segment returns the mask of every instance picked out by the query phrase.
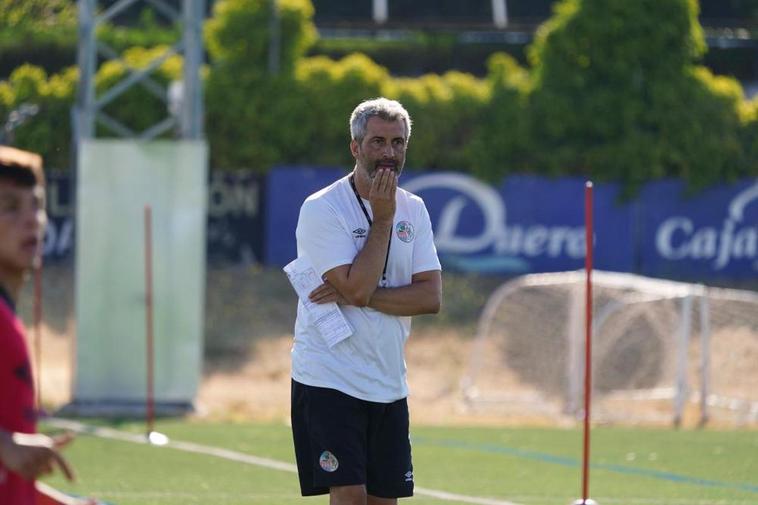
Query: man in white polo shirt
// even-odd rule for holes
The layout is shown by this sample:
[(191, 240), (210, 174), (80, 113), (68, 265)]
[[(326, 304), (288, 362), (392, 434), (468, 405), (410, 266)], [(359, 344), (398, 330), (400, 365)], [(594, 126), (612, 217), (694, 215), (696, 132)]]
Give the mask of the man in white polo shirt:
[(411, 457), (404, 346), (410, 332), (411, 316), (439, 312), (441, 301), (441, 268), (434, 245), (430, 219), (422, 199), (398, 187), (411, 131), (411, 120), (406, 110), (396, 101), (380, 98), (360, 103), (350, 116), (351, 152), (356, 161), (352, 173), (308, 197), (301, 207), (296, 234), (298, 257), (308, 257), (325, 282), (309, 296), (314, 303), (337, 302), (354, 331), (351, 336), (330, 346), (313, 326), (301, 301), (298, 308), (292, 357), (292, 426), (302, 495), (330, 494), (330, 505), (393, 505), (399, 498), (413, 495), (413, 471)]

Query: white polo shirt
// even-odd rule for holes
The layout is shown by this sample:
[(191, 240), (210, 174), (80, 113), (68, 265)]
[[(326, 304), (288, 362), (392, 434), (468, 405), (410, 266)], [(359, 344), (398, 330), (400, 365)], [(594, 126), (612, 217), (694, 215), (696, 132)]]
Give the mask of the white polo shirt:
[[(330, 348), (310, 321), (303, 304), (299, 301), (292, 352), (292, 378), (306, 385), (336, 389), (353, 397), (369, 401), (388, 403), (408, 396), (404, 348), (411, 326), (411, 318), (388, 315), (367, 307), (341, 306), (342, 312), (355, 331), (351, 336)], [(338, 266), (351, 264), (366, 242), (369, 225), (347, 176), (306, 198), (301, 208), (296, 232), (298, 257), (308, 256), (320, 276)], [(429, 214), (421, 198), (398, 187), (396, 194), (396, 210), (393, 222), (392, 237), (386, 275), (388, 287), (399, 287), (411, 284), (412, 274), (441, 269), (434, 242)], [(370, 202), (364, 199), (363, 203), (373, 220)]]

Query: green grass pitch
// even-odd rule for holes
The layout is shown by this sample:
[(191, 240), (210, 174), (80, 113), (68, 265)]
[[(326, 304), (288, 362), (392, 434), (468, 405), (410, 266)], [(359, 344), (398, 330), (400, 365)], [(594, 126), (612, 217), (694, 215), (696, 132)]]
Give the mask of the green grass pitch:
[[(758, 431), (735, 431), (614, 428), (593, 429), (590, 495), (601, 505), (758, 505)], [(481, 499), (485, 498), (508, 501), (523, 505), (567, 505), (580, 496), (581, 429), (528, 428), (418, 427), (412, 429), (416, 486)], [(328, 503), (325, 498), (300, 498), (295, 473), (172, 449), (81, 435), (65, 453), (79, 473), (77, 484), (66, 483), (57, 475), (46, 482), (75, 494), (89, 494), (117, 505), (165, 505), (199, 503), (225, 505), (247, 504), (274, 505)], [(162, 420), (155, 426), (172, 440), (191, 442), (290, 463), (294, 461), (289, 428), (283, 424), (215, 423), (198, 421)], [(98, 424), (133, 433), (141, 433), (145, 426), (139, 422)], [(468, 502), (444, 501), (421, 494), (404, 502), (422, 505)]]

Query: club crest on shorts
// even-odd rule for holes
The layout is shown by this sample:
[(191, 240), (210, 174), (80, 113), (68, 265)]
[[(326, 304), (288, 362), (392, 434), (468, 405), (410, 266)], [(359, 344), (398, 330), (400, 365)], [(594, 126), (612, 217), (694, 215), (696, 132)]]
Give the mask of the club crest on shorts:
[(415, 233), (413, 225), (407, 221), (400, 221), (396, 226), (396, 234), (399, 239), (404, 242), (407, 243), (411, 242), (415, 237)]
[(320, 456), (319, 461), (320, 467), (325, 471), (330, 473), (335, 471), (339, 468), (339, 463), (336, 457), (329, 451), (324, 451)]

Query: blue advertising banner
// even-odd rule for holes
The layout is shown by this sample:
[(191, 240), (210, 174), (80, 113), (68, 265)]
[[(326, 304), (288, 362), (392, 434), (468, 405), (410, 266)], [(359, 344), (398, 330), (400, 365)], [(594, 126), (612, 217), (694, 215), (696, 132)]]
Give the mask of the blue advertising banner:
[[(508, 177), (498, 186), (486, 184), (465, 174), (450, 172), (406, 173), (401, 178), (401, 186), (423, 198), (429, 210), (439, 254), (445, 269), (484, 273), (515, 274), (579, 269), (584, 267), (584, 181), (578, 178), (548, 178), (524, 175)], [(690, 197), (685, 196), (683, 184), (677, 180), (649, 183), (635, 200), (624, 202), (619, 198), (619, 187), (614, 184), (596, 184), (594, 188), (595, 269), (637, 273), (657, 277), (693, 280), (758, 278), (758, 179), (716, 187)], [(309, 195), (346, 174), (341, 168), (286, 167), (273, 170), (269, 176), (269, 198), (264, 262), (280, 267), (296, 257), (295, 232), (300, 204)]]
[(231, 172), (211, 171), (209, 179), (208, 193), (207, 254), (208, 261), (212, 263), (256, 263), (262, 261), (263, 249), (263, 202), (265, 193), (265, 177), (249, 171), (239, 171)]
[[(210, 171), (208, 186), (207, 257), (210, 262), (219, 263), (242, 263), (261, 262), (263, 254), (263, 197), (265, 193), (265, 177), (248, 171), (223, 172)], [(73, 257), (75, 221), (74, 216), (75, 209), (70, 175), (65, 172), (49, 172), (47, 176), (47, 201), (48, 221), (43, 252), (46, 262), (58, 261)]]
[(654, 183), (645, 187), (639, 199), (641, 209), (640, 224), (641, 238), (638, 243), (640, 254), (640, 273), (658, 277), (694, 279), (758, 279), (758, 179), (710, 188), (694, 196), (687, 196), (681, 181), (667, 181)]
[(297, 256), (295, 232), (300, 208), (303, 202), (309, 195), (330, 184), (345, 175), (347, 171), (339, 168), (301, 167), (280, 167), (272, 170), (268, 175), (265, 232), (264, 263), (269, 265), (284, 266)]
[[(523, 175), (509, 177), (495, 187), (460, 172), (407, 172), (401, 177), (401, 186), (423, 198), (430, 213), (438, 250), (445, 269), (470, 272), (509, 274), (558, 271), (584, 268), (584, 181), (577, 178), (547, 178)], [(664, 181), (647, 184), (635, 200), (622, 204), (616, 184), (594, 185), (595, 268), (606, 270), (639, 273), (648, 276), (700, 281), (758, 279), (758, 178), (738, 183), (714, 187), (690, 197), (680, 181)], [(343, 168), (279, 167), (265, 177), (249, 172), (210, 172), (208, 202), (208, 261), (219, 263), (259, 262), (280, 267), (296, 257), (295, 231), (300, 205), (309, 195), (347, 174)], [(47, 204), (49, 220), (44, 245), (46, 262), (71, 258), (75, 240), (71, 184), (68, 173), (52, 172), (48, 174)]]
[[(490, 186), (462, 173), (429, 173), (417, 176), (403, 175), (402, 187), (422, 197), (429, 210), (439, 254), (444, 267), (458, 270), (510, 274), (559, 271), (583, 268), (585, 252), (584, 205), (584, 181), (577, 178), (548, 179), (534, 176), (511, 176), (498, 187)], [(632, 271), (634, 262), (631, 207), (617, 203), (618, 189), (615, 185), (604, 184), (594, 186), (595, 230), (595, 268), (620, 271)]]
[(71, 254), (75, 243), (74, 230), (74, 207), (71, 181), (68, 173), (60, 172), (51, 172), (46, 174), (47, 192), (46, 190), (48, 222), (46, 228), (43, 249), (43, 254), (46, 261), (52, 260), (54, 261), (66, 258)]
[[(497, 189), (465, 174), (448, 172), (418, 174), (407, 173), (402, 176), (401, 187), (422, 197), (430, 213), (439, 255), (444, 268), (454, 270), (510, 274), (569, 270), (584, 267), (584, 181), (577, 179), (548, 179), (528, 176), (510, 177)], [(271, 171), (269, 183), (268, 233), (266, 263), (283, 266), (296, 257), (295, 232), (299, 208), (304, 198), (346, 174), (344, 170), (287, 167)], [(618, 189), (613, 185), (602, 185), (595, 188), (596, 240), (613, 245), (596, 254), (596, 267), (611, 270), (632, 271), (634, 259), (634, 249), (630, 233), (632, 217), (630, 207), (616, 204)], [(282, 205), (283, 201), (291, 202), (293, 207)]]

